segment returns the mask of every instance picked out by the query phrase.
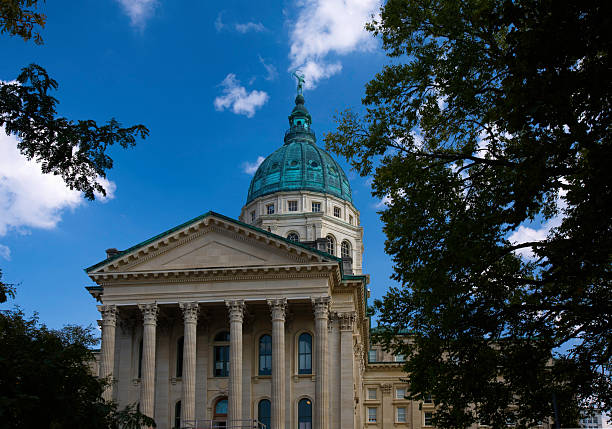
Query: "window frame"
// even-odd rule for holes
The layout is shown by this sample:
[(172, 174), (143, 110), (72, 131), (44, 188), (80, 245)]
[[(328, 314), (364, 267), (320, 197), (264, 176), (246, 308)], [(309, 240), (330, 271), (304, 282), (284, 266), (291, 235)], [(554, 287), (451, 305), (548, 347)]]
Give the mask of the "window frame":
[[(263, 334), (259, 337), (258, 344), (258, 375), (262, 376), (268, 376), (272, 374), (272, 336), (269, 333)], [(269, 338), (269, 353), (262, 354), (262, 340), (265, 338)], [(262, 367), (262, 357), (266, 359), (264, 364), (270, 363), (268, 367)], [(265, 345), (268, 346), (267, 342)]]
[[(378, 418), (377, 420), (378, 415), (377, 411), (378, 407), (367, 406), (367, 423), (369, 424), (378, 422)], [(373, 411), (373, 413), (370, 412)], [(373, 420), (372, 418), (373, 416)]]
[[(433, 412), (429, 411), (425, 411), (424, 413), (423, 411), (423, 426), (427, 427), (431, 427), (432, 425)], [(429, 425), (427, 422), (429, 419)], [(428, 416), (429, 414), (429, 418)]]
[[(295, 242), (299, 242), (299, 235), (298, 233), (294, 231), (290, 231), (287, 235), (287, 239), (290, 241)], [(296, 237), (296, 238), (294, 241), (291, 237), (292, 235)]]
[[(343, 240), (341, 244), (341, 257), (344, 258), (351, 258), (352, 256), (352, 248), (351, 243), (347, 240)], [(345, 253), (345, 249), (346, 247), (346, 251)]]
[(334, 236), (330, 234), (329, 233), (326, 237), (326, 249), (327, 253), (333, 256), (335, 256), (335, 254), (336, 240)]
[(256, 212), (257, 211), (253, 210), (250, 212), (251, 218), (251, 222), (254, 222), (256, 218)]
[[(405, 406), (398, 406), (396, 407), (395, 418), (395, 422), (398, 423), (407, 423), (407, 407)], [(400, 420), (400, 412), (399, 414), (400, 409), (403, 410), (403, 420)]]
[[(367, 390), (367, 400), (376, 400), (378, 399), (377, 394), (378, 389), (376, 388), (368, 387)], [(371, 394), (371, 393), (373, 392), (374, 393), (373, 398)]]
[[(322, 210), (321, 209), (322, 207), (321, 202), (312, 201), (311, 204), (311, 212), (316, 213), (321, 213)], [(317, 208), (317, 210), (315, 210), (315, 205)]]
[[(376, 349), (370, 348), (368, 352), (368, 361), (374, 363), (374, 362), (378, 362), (377, 351)], [(372, 359), (372, 354), (374, 355), (374, 359)]]
[(287, 202), (287, 206), (288, 212), (298, 212), (298, 201), (296, 200), (288, 200)]
[[(406, 388), (404, 387), (397, 387), (395, 390), (395, 399), (400, 400), (405, 400), (406, 398)], [(403, 391), (403, 394), (401, 395), (398, 394), (400, 393), (398, 392)]]
[(269, 203), (271, 204), (266, 204), (266, 214), (269, 215), (275, 214), (275, 204), (273, 203)]
[(340, 207), (338, 206), (334, 206), (333, 209), (333, 213), (334, 217), (341, 218), (342, 216), (342, 212)]
[[(313, 402), (311, 398), (307, 397), (301, 397), (297, 402), (297, 417), (298, 429), (313, 429)], [(301, 412), (302, 410), (300, 405), (305, 402), (307, 407), (308, 407), (309, 415), (302, 415)]]
[[(257, 403), (257, 418), (259, 422), (266, 424), (266, 429), (270, 429), (271, 425), (271, 400), (268, 398), (261, 398)], [(268, 404), (268, 411), (269, 415), (265, 417), (267, 421), (267, 423), (263, 421), (262, 420), (262, 403), (264, 403), (267, 402)]]
[(180, 429), (181, 427), (181, 423), (182, 405), (181, 400), (179, 400), (175, 402), (174, 413), (174, 424), (173, 429)]
[[(229, 337), (229, 331), (225, 330), (220, 330), (222, 331), (217, 332), (213, 338), (212, 357), (212, 376), (216, 378), (220, 378), (229, 377), (230, 352)], [(217, 356), (218, 356), (217, 351), (220, 351), (222, 356), (220, 356), (226, 359), (218, 361)], [(228, 334), (223, 340), (217, 338), (222, 334)], [(217, 363), (221, 361), (221, 368), (217, 368)], [(219, 373), (216, 371), (220, 371)]]
[[(298, 375), (313, 375), (313, 335), (309, 332), (301, 332), (297, 337), (297, 354), (296, 367)], [(306, 338), (306, 335), (309, 339), (309, 344), (310, 348), (309, 352), (303, 352), (299, 349), (302, 343), (302, 337)], [(309, 366), (302, 368), (302, 355), (308, 360)]]

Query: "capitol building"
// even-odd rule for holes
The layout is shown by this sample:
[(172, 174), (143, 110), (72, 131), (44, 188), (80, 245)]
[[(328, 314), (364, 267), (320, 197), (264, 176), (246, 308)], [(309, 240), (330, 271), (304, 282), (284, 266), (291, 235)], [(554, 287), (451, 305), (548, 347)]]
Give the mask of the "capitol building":
[(318, 147), (303, 96), (299, 90), (282, 145), (264, 160), (254, 176), (238, 220), (210, 211), (124, 250), (109, 249), (105, 259), (85, 270), (95, 285), (86, 288), (99, 304), (102, 345), (96, 364), (100, 376), (112, 380), (103, 397), (124, 406), (136, 403), (141, 412), (154, 418), (158, 428), (250, 428), (295, 429), (418, 428), (431, 426), (433, 402), (406, 400), (407, 385), (402, 379), (401, 356), (392, 356), (370, 341), (370, 320), (366, 312), (369, 276), (361, 272), (364, 253), (363, 230), (358, 209), (353, 205), (351, 186), (344, 171), (329, 153)]

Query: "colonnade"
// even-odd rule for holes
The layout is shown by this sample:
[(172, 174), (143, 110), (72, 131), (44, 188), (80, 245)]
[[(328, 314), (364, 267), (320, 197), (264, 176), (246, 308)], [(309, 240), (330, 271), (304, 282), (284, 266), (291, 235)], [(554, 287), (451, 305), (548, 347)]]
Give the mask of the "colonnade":
[[(286, 412), (285, 383), (286, 379), (285, 354), (285, 326), (287, 298), (275, 298), (266, 300), (271, 312), (272, 330), (272, 350), (271, 423), (273, 428), (280, 429), (285, 427)], [(314, 354), (316, 366), (314, 413), (314, 429), (328, 429), (329, 419), (327, 413), (329, 402), (327, 385), (328, 329), (330, 296), (312, 298), (315, 323), (315, 347)], [(243, 323), (246, 306), (244, 300), (227, 300), (225, 303), (228, 311), (230, 331), (230, 361), (228, 407), (228, 427), (233, 423), (239, 424), (243, 417), (242, 402), (242, 358)], [(182, 421), (195, 421), (196, 339), (196, 332), (199, 309), (199, 302), (186, 302), (178, 304), (183, 312), (184, 326), (183, 367), (181, 408), (182, 412)], [(137, 304), (143, 316), (143, 346), (140, 400), (140, 409), (143, 414), (154, 417), (156, 328), (158, 311), (157, 303)], [(112, 379), (114, 371), (115, 331), (118, 311), (116, 305), (102, 305), (97, 307), (102, 314), (102, 335), (101, 358), (99, 368), (100, 377)], [(111, 400), (113, 395), (113, 383), (111, 382), (103, 393), (104, 400)]]

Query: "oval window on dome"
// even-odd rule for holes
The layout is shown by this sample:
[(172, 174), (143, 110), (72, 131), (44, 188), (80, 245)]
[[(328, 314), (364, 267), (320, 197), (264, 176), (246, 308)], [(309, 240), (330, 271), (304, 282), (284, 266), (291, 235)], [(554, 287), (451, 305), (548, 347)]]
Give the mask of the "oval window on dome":
[(275, 162), (276, 163), (273, 163), (271, 167), (272, 169), (276, 169), (279, 168), (279, 164)]
[(291, 166), (296, 166), (298, 165), (298, 161), (296, 160), (292, 160), (290, 163)]
[(318, 167), (318, 163), (315, 161), (311, 161), (310, 165), (315, 168)]

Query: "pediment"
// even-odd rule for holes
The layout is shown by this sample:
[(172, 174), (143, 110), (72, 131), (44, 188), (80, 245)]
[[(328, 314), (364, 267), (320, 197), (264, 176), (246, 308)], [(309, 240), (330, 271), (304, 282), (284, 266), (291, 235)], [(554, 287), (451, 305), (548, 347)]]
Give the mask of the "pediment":
[(218, 218), (209, 216), (180, 226), (129, 249), (114, 258), (107, 260), (87, 269), (88, 274), (120, 272), (145, 272), (221, 268), (257, 267), (308, 264), (314, 262), (322, 262), (326, 260), (321, 253), (287, 241), (283, 238), (234, 221), (224, 217)]
[(277, 265), (300, 262), (307, 262), (302, 258), (298, 258), (277, 248), (271, 248), (264, 243), (260, 243), (254, 240), (243, 239), (235, 234), (211, 227), (207, 230), (201, 231), (201, 235), (183, 243), (179, 243), (147, 258), (141, 258), (123, 269), (123, 271), (144, 271), (186, 269), (239, 267), (250, 266)]

